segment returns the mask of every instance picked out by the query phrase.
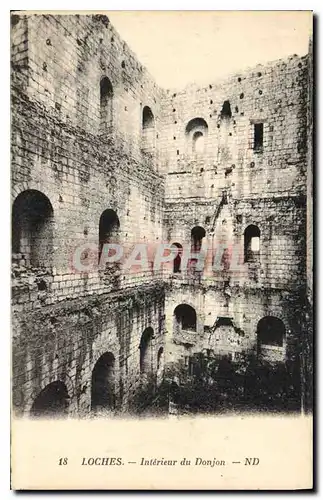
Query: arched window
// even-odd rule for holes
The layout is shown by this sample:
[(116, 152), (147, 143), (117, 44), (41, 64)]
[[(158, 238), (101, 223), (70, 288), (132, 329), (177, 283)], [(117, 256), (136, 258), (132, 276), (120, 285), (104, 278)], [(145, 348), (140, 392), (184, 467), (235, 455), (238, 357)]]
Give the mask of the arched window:
[(113, 88), (109, 78), (105, 76), (101, 79), (100, 84), (100, 130), (102, 134), (111, 132), (112, 127), (113, 111)]
[(115, 211), (111, 209), (106, 209), (101, 215), (99, 223), (99, 262), (101, 257), (105, 242), (106, 243), (119, 243), (119, 238), (120, 224), (119, 219)]
[(272, 316), (268, 316), (263, 318), (258, 322), (257, 329), (257, 337), (258, 347), (265, 346), (277, 346), (282, 347), (284, 343), (285, 335), (285, 326), (282, 320)]
[(92, 372), (91, 397), (91, 406), (92, 410), (96, 410), (104, 408), (108, 408), (113, 409), (115, 405), (115, 360), (114, 355), (110, 352), (106, 352), (97, 361)]
[(173, 272), (176, 273), (180, 273), (181, 271), (181, 260), (183, 249), (181, 244), (177, 243), (173, 243), (172, 246), (172, 252), (173, 250), (175, 255), (176, 255), (173, 262)]
[(25, 260), (26, 264), (35, 267), (50, 267), (52, 264), (53, 242), (53, 225), (54, 219), (52, 206), (48, 198), (42, 193), (36, 190), (27, 190), (18, 195), (14, 202), (12, 210), (12, 252), (15, 254), (21, 254)]
[(201, 248), (203, 239), (206, 235), (205, 229), (203, 227), (199, 226), (195, 226), (191, 231), (191, 237), (192, 251), (197, 252), (199, 252)]
[(202, 132), (200, 131), (198, 131), (194, 133), (193, 138), (193, 151), (196, 153), (202, 153), (204, 150), (204, 136)]
[(221, 115), (220, 115), (222, 119), (224, 118), (229, 119), (233, 116), (232, 115), (230, 103), (227, 99), (226, 101), (224, 101), (221, 111)]
[(152, 372), (153, 366), (152, 354), (153, 356), (152, 346), (153, 330), (150, 326), (144, 330), (144, 331), (141, 337), (139, 348), (140, 350), (140, 373), (148, 374)]
[(195, 309), (189, 305), (185, 304), (181, 304), (176, 307), (174, 311), (175, 323), (175, 329), (178, 331), (186, 330), (187, 331), (196, 331), (197, 324), (197, 320), (196, 313)]
[(142, 114), (142, 150), (146, 152), (153, 152), (155, 145), (155, 121), (154, 116), (150, 107), (144, 106)]
[(67, 416), (68, 411), (69, 399), (69, 395), (65, 384), (59, 381), (55, 381), (47, 385), (40, 393), (36, 398), (32, 406), (30, 413), (32, 417), (41, 417), (45, 418), (52, 417), (62, 417)]
[(260, 250), (260, 231), (258, 227), (254, 225), (250, 225), (245, 229), (244, 236), (244, 258), (245, 262), (255, 262), (259, 260)]
[(187, 152), (195, 154), (202, 154), (205, 150), (206, 144), (206, 140), (208, 133), (208, 126), (206, 122), (203, 118), (195, 118), (190, 120), (186, 127), (185, 131), (187, 146)]

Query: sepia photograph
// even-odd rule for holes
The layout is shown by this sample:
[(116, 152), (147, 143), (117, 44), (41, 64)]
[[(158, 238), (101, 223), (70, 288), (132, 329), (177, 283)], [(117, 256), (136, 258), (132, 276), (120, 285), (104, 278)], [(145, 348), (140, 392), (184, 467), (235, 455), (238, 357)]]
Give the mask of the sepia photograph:
[[(208, 426), (215, 419), (220, 427), (231, 422), (268, 422), (285, 427), (285, 422), (312, 422), (313, 396), (313, 12), (303, 11), (11, 11), (11, 275), (12, 413), (14, 489), (55, 489), (53, 478), (28, 480), (19, 476), (24, 453), (38, 454), (23, 442), (22, 426), (37, 437), (47, 432), (54, 441), (69, 439), (54, 429), (99, 428), (115, 429), (113, 440), (127, 433), (128, 425), (139, 424), (142, 440), (150, 425), (175, 426), (184, 444), (189, 432), (182, 429), (189, 423)], [(262, 457), (255, 455), (228, 459), (223, 455), (206, 456), (196, 451), (189, 464), (174, 455), (168, 434), (169, 453), (122, 458), (122, 454), (79, 454), (79, 476), (86, 465), (137, 468), (186, 468), (186, 476), (193, 473), (190, 467), (213, 471), (233, 467), (260, 468)], [(271, 489), (267, 482), (248, 485), (245, 481), (214, 485), (208, 489)], [(163, 488), (148, 476), (139, 488), (184, 489), (182, 481), (163, 484)], [(55, 456), (59, 471), (69, 469), (70, 456), (58, 452)], [(59, 489), (78, 487), (63, 478)], [(310, 430), (301, 444), (312, 447)], [(265, 429), (261, 431), (274, 445), (275, 437)], [(136, 479), (129, 478), (130, 487), (136, 489)], [(104, 490), (112, 488), (107, 476)], [(83, 431), (89, 443), (91, 433)], [(311, 456), (307, 459), (311, 477)]]

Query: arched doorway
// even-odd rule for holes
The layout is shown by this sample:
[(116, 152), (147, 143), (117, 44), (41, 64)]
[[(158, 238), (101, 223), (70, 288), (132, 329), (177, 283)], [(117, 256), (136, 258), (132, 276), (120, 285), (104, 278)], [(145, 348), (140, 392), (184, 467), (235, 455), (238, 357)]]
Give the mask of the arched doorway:
[(115, 360), (114, 355), (110, 352), (106, 352), (97, 361), (92, 372), (91, 399), (91, 410), (112, 409), (115, 407)]
[(140, 350), (140, 374), (148, 374), (152, 373), (153, 369), (153, 353), (152, 346), (153, 330), (150, 326), (144, 330), (144, 331), (141, 337), (139, 348)]
[(70, 398), (65, 384), (60, 381), (56, 381), (47, 385), (40, 393), (36, 398), (32, 406), (30, 413), (32, 417), (38, 417), (49, 418), (58, 417), (56, 418), (67, 416), (68, 412), (69, 398)]

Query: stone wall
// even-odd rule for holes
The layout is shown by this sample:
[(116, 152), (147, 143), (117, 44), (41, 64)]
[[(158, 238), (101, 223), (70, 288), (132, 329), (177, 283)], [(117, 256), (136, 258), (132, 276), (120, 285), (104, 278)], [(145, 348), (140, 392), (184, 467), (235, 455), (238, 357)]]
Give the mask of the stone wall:
[[(50, 382), (61, 374), (62, 382), (69, 378), (73, 392), (70, 408), (79, 412), (88, 408), (91, 389), (91, 370), (99, 354), (105, 350), (113, 352), (118, 366), (117, 390), (120, 399), (121, 383), (125, 402), (131, 395), (131, 386), (139, 381), (137, 357), (142, 329), (151, 326), (157, 336), (154, 342), (162, 342), (163, 290), (158, 294), (158, 276), (154, 276), (151, 269), (113, 270), (98, 270), (96, 264), (81, 272), (73, 266), (73, 257), (78, 246), (98, 245), (100, 216), (107, 208), (116, 212), (120, 225), (118, 242), (130, 252), (134, 244), (146, 242), (153, 244), (161, 238), (164, 182), (158, 171), (160, 113), (161, 91), (112, 27), (105, 16), (13, 15), (12, 20), (12, 187), (14, 212), (13, 236), (17, 239), (17, 225), (22, 225), (20, 211), (25, 214), (44, 198), (53, 210), (48, 226), (52, 234), (52, 242), (40, 264), (28, 262), (26, 245), (14, 251), (12, 288), (14, 338), (14, 405), (25, 410), (32, 398)], [(111, 128), (102, 131), (100, 127), (100, 82), (103, 76), (108, 77), (113, 87)], [(144, 106), (149, 106), (154, 114), (156, 141), (151, 152), (143, 147), (142, 112)], [(38, 194), (36, 200), (24, 204), (21, 197), (30, 192)], [(49, 241), (48, 237), (38, 242), (40, 230), (31, 235), (33, 246)], [(156, 286), (156, 298), (150, 302), (146, 296), (151, 293), (152, 285)], [(137, 295), (145, 297), (137, 303)], [(114, 312), (109, 316), (111, 306)]]
[(13, 358), (14, 362), (13, 385), (13, 404), (17, 411), (28, 413), (40, 392), (49, 384), (58, 380), (66, 385), (70, 399), (69, 409), (70, 415), (87, 415), (91, 409), (91, 385), (93, 369), (102, 355), (107, 352), (112, 353), (115, 360), (115, 406), (117, 410), (127, 409), (133, 398), (142, 378), (139, 367), (141, 334), (150, 326), (154, 332), (151, 363), (154, 374), (157, 370), (157, 355), (164, 342), (164, 309), (163, 286), (155, 284), (153, 288), (138, 289), (135, 294), (130, 291), (124, 291), (122, 297), (117, 293), (70, 300), (54, 306), (45, 306), (34, 311), (13, 318)]
[[(203, 88), (197, 88), (193, 85), (179, 92), (168, 94), (163, 107), (164, 127), (162, 137), (168, 148), (163, 169), (166, 177), (165, 198), (165, 237), (172, 243), (180, 244), (183, 248), (191, 243), (191, 230), (197, 226), (204, 228), (203, 248), (207, 255), (203, 272), (194, 277), (189, 270), (174, 274), (169, 267), (170, 283), (166, 301), (166, 321), (168, 333), (173, 330), (174, 310), (181, 303), (190, 304), (196, 311), (198, 324), (196, 334), (168, 337), (168, 346), (171, 360), (211, 348), (218, 354), (229, 354), (234, 359), (238, 352), (257, 350), (257, 326), (262, 317), (274, 317), (283, 320), (286, 334), (282, 347), (267, 346), (264, 355), (270, 362), (299, 361), (300, 349), (297, 345), (298, 335), (304, 335), (300, 321), (293, 320), (296, 306), (301, 316), (306, 284), (306, 204), (307, 132), (306, 128), (307, 114), (306, 104), (308, 92), (308, 57), (291, 56), (288, 60), (279, 61), (254, 68)], [(259, 229), (259, 250), (255, 261), (245, 261), (245, 230), (252, 225)], [(233, 323), (217, 332), (216, 326), (217, 318), (225, 318)], [(255, 126), (262, 124), (262, 144), (256, 148)], [(203, 134), (204, 142), (201, 148), (197, 148), (192, 127), (197, 137)], [(231, 257), (226, 265), (220, 258), (227, 248)], [(214, 260), (221, 264), (213, 269)]]
[[(293, 196), (305, 192), (307, 63), (307, 57), (292, 56), (288, 59), (255, 68), (222, 81), (213, 83), (204, 88), (188, 87), (182, 91), (167, 96), (163, 103), (163, 113), (164, 125), (161, 142), (168, 150), (163, 167), (166, 174), (166, 202), (193, 198), (212, 199), (219, 197), (222, 189), (230, 189), (234, 198)], [(194, 151), (192, 135), (186, 132), (191, 121), (197, 118), (204, 121), (207, 127), (204, 137), (204, 151)], [(254, 147), (254, 124), (263, 123), (263, 147), (258, 149)]]

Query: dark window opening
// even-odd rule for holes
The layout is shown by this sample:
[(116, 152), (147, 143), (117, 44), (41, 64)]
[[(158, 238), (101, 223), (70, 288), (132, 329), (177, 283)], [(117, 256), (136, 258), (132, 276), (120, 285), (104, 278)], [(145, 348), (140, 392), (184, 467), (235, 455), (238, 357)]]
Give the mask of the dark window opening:
[(226, 101), (224, 101), (221, 112), (221, 118), (231, 118), (232, 116), (231, 108), (230, 103), (228, 100)]
[(208, 129), (208, 126), (206, 122), (203, 118), (195, 118), (191, 120), (190, 120), (187, 125), (186, 128), (185, 133), (188, 134), (191, 132), (196, 130), (197, 129)]
[(40, 267), (46, 267), (51, 266), (52, 262), (53, 242), (53, 225), (54, 219), (52, 206), (48, 198), (42, 193), (36, 190), (27, 190), (18, 195), (14, 202), (12, 210), (12, 252), (15, 254), (21, 254), (27, 266)]
[(65, 384), (59, 381), (55, 381), (46, 386), (40, 393), (35, 400), (33, 404), (30, 412), (32, 417), (41, 417), (45, 418), (52, 417), (62, 417), (67, 416), (68, 410), (69, 400), (70, 398)]
[(151, 110), (148, 106), (146, 106), (143, 108), (142, 119), (142, 128), (144, 129), (153, 128), (154, 126), (154, 116)]
[(155, 145), (155, 121), (154, 116), (149, 106), (144, 106), (142, 114), (142, 150), (146, 152), (153, 152)]
[(250, 225), (245, 229), (244, 236), (244, 258), (245, 262), (255, 262), (259, 260), (260, 248), (260, 231), (258, 227), (254, 225)]
[(45, 281), (41, 279), (37, 282), (37, 286), (39, 291), (46, 291), (47, 289), (47, 285)]
[(197, 321), (196, 312), (194, 308), (186, 304), (181, 304), (175, 308), (174, 312), (175, 320), (175, 327), (177, 330), (183, 330), (196, 331)]
[(106, 209), (101, 215), (99, 223), (99, 260), (100, 262), (101, 255), (104, 248), (104, 244), (113, 243), (119, 243), (119, 236), (120, 224), (119, 219), (116, 213), (111, 209)]
[(112, 116), (113, 94), (113, 90), (112, 85), (108, 77), (102, 77), (100, 84), (100, 133), (107, 133), (111, 132), (112, 126)]
[(262, 345), (275, 346), (282, 347), (284, 342), (285, 334), (285, 326), (282, 320), (272, 316), (268, 316), (263, 318), (258, 322), (257, 329), (257, 333), (258, 347), (261, 347)]
[(173, 243), (172, 248), (172, 250), (176, 255), (173, 262), (173, 273), (180, 273), (181, 271), (181, 262), (182, 254), (183, 248), (182, 250), (182, 245), (178, 243)]
[(257, 123), (255, 124), (254, 125), (254, 150), (257, 151), (261, 151), (263, 148), (263, 123)]
[(206, 235), (205, 229), (203, 227), (199, 226), (195, 226), (191, 231), (191, 237), (192, 251), (195, 252), (199, 252), (201, 248), (203, 239)]
[(115, 359), (112, 353), (108, 352), (101, 356), (95, 365), (92, 374), (91, 397), (91, 406), (92, 410), (96, 410), (104, 408), (114, 408), (115, 404)]
[(152, 372), (152, 347), (153, 329), (150, 327), (145, 329), (141, 337), (139, 348), (140, 350), (140, 373), (144, 373), (148, 374)]
[(216, 328), (223, 326), (233, 326), (232, 319), (231, 317), (218, 317), (216, 321)]

